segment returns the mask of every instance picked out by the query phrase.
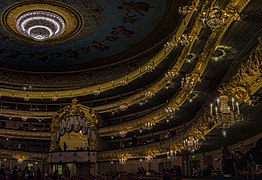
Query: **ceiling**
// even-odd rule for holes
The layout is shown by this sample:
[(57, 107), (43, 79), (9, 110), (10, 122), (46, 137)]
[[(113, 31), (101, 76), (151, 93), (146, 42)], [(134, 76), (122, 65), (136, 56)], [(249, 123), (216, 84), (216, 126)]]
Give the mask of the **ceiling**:
[[(20, 1), (15, 1), (2, 2), (0, 6), (2, 21), (0, 35), (1, 41), (0, 46), (1, 50), (0, 53), (1, 57), (0, 62), (2, 68), (14, 69), (18, 71), (24, 70), (33, 71), (54, 72), (58, 69), (63, 71), (68, 70), (78, 69), (103, 66), (118, 62), (136, 55), (157, 44), (170, 32), (162, 31), (162, 25), (166, 23), (165, 20), (170, 14), (170, 0), (156, 1), (152, 1), (146, 0), (142, 2), (127, 2), (119, 0), (111, 0), (89, 1), (85, 0), (77, 1), (44, 1), (40, 3), (36, 2)], [(53, 6), (57, 6), (54, 11), (58, 13), (66, 8), (76, 13), (79, 18), (73, 22), (79, 24), (79, 29), (67, 38), (61, 38), (55, 41), (45, 42), (35, 42), (12, 31), (12, 24), (5, 21), (15, 20), (15, 15), (19, 15), (34, 8), (45, 8), (49, 10), (48, 4), (52, 4)], [(24, 3), (27, 7), (27, 10), (23, 9)], [(67, 20), (67, 15), (62, 14), (62, 15)]]
[[(185, 16), (178, 13), (179, 7), (187, 5), (189, 1), (167, 0), (155, 1), (149, 0), (133, 1), (111, 0), (86, 0), (76, 1), (66, 0), (44, 1), (39, 4), (35, 1), (29, 2), (39, 7), (47, 2), (59, 7), (56, 13), (60, 12), (59, 8), (65, 8), (76, 13), (78, 26), (72, 35), (44, 43), (37, 43), (16, 33), (9, 28), (5, 22), (7, 12), (28, 2), (11, 0), (0, 4), (2, 20), (0, 27), (0, 103), (1, 120), (10, 121), (11, 113), (15, 114), (11, 121), (20, 122), (23, 115), (28, 115), (28, 122), (51, 124), (51, 114), (68, 105), (75, 96), (80, 103), (97, 110), (100, 118), (99, 131), (108, 132), (101, 135), (104, 140), (111, 140), (111, 135), (109, 130), (125, 124), (139, 122), (153, 116), (158, 116), (165, 107), (172, 101), (180, 98), (182, 89), (180, 84), (183, 77), (198, 70), (197, 65), (208, 58), (202, 58), (206, 51), (210, 59), (203, 63), (205, 67), (201, 75), (201, 80), (180, 107), (175, 117), (168, 122), (164, 119), (158, 121), (153, 129), (141, 132), (139, 128), (134, 128), (128, 133), (126, 138), (130, 138), (135, 134), (139, 136), (150, 136), (150, 134), (187, 125), (201, 114), (204, 108), (217, 94), (217, 89), (224, 83), (229, 82), (231, 77), (235, 74), (241, 63), (245, 63), (253, 50), (259, 46), (259, 37), (262, 37), (261, 5), (260, 0), (252, 0), (240, 15), (242, 21), (233, 21), (227, 28), (223, 35), (214, 36), (214, 32), (208, 27), (198, 28), (197, 37), (191, 47), (183, 47), (178, 43), (167, 56), (163, 52), (165, 43), (173, 37), (182, 26), (186, 25), (183, 34), (189, 33), (196, 28), (196, 20), (201, 9), (197, 10), (188, 21), (182, 20)], [(253, 107), (241, 106), (246, 121), (228, 132), (229, 136), (225, 139), (219, 130), (214, 130), (203, 144), (203, 151), (214, 149), (223, 144), (228, 145), (255, 135), (262, 131), (261, 126), (254, 126), (260, 120), (261, 100)], [(170, 86), (158, 82), (165, 82), (166, 72), (181, 63), (181, 65)], [(141, 101), (145, 99), (145, 93), (154, 90), (155, 95), (146, 103), (141, 105)], [(156, 58), (160, 53), (164, 58), (157, 64), (152, 64)], [(224, 53), (217, 61), (215, 60), (218, 48)], [(229, 2), (225, 1), (215, 1), (218, 6), (223, 7)], [(141, 75), (131, 79), (131, 73), (141, 71)], [(246, 132), (246, 127), (251, 130), (235, 139), (236, 135), (242, 132)], [(94, 92), (105, 86), (105, 82), (107, 89), (95, 94)], [(210, 51), (206, 49), (207, 42), (212, 42), (210, 46)], [(120, 106), (128, 104), (127, 109), (121, 110)], [(113, 86), (110, 86), (118, 81), (123, 82)], [(118, 141), (121, 137), (115, 136), (114, 140)], [(75, 95), (74, 92), (79, 90), (80, 94)], [(257, 92), (257, 97), (261, 96), (261, 92)], [(41, 122), (37, 122), (41, 118), (45, 120)], [(188, 63), (188, 57), (192, 57)], [(152, 66), (151, 70), (146, 69)], [(201, 8), (204, 3), (200, 3)], [(24, 99), (28, 96), (28, 100)]]

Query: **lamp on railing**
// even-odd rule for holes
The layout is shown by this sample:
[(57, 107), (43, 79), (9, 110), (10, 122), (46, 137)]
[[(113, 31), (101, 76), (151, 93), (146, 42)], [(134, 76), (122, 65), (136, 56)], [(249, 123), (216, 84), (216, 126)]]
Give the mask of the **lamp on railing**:
[(23, 159), (22, 158), (18, 158), (17, 161), (20, 165), (21, 164), (23, 163)]
[(127, 133), (127, 131), (123, 130), (119, 132), (119, 136), (123, 138), (124, 137), (126, 137)]
[(146, 156), (145, 157), (145, 161), (149, 163), (153, 161), (153, 156), (152, 155), (148, 155)]
[(191, 136), (189, 137), (185, 140), (184, 141), (184, 145), (185, 149), (186, 149), (190, 152), (192, 153), (199, 149), (200, 148), (199, 145), (199, 140)]
[(193, 38), (194, 37), (189, 34), (183, 34), (179, 39), (180, 44), (183, 46), (189, 46), (193, 39)]
[(177, 73), (173, 71), (167, 71), (169, 72), (165, 73), (166, 87), (165, 85), (166, 89), (167, 89), (171, 87), (174, 83), (173, 84), (173, 79), (174, 79)]
[(151, 71), (152, 73), (155, 68), (153, 64), (150, 64), (145, 67), (145, 72), (150, 73)]
[(27, 116), (22, 116), (22, 121), (27, 121)]
[(193, 89), (192, 88), (194, 87), (194, 84), (196, 80), (195, 78), (190, 76), (190, 75), (185, 76), (187, 77), (182, 78), (181, 83), (181, 87), (184, 88), (185, 91), (189, 91)]
[(208, 26), (213, 30), (214, 30), (223, 26), (224, 26), (229, 17), (229, 14), (226, 13), (226, 11), (216, 8), (214, 8), (203, 12), (202, 15), (201, 19), (203, 23), (204, 24)]
[(164, 48), (166, 53), (170, 50), (172, 50), (175, 46), (175, 44), (171, 42), (167, 42), (164, 44)]
[(222, 95), (217, 98), (215, 103), (213, 104), (212, 102), (210, 105), (210, 113), (209, 120), (219, 125), (222, 129), (226, 129), (239, 122), (242, 121), (242, 117), (240, 113), (239, 103), (236, 101), (234, 97), (230, 98), (229, 97), (225, 95)]
[(126, 75), (124, 79), (122, 79), (120, 83), (121, 83), (122, 86), (124, 86), (128, 84), (128, 76)]
[(151, 91), (147, 91), (145, 94), (145, 98), (148, 100), (152, 99), (155, 95), (155, 93)]
[(145, 123), (145, 129), (150, 130), (154, 128), (152, 127), (156, 124), (155, 123), (154, 121), (150, 121), (150, 122)]
[(124, 104), (123, 104), (119, 106), (120, 111), (124, 111), (128, 109), (128, 105)]
[(174, 118), (176, 110), (176, 107), (168, 106), (170, 107), (165, 108), (165, 113), (167, 114), (168, 118)]
[(93, 91), (93, 94), (97, 96), (101, 94), (100, 86), (98, 84), (98, 88)]
[(184, 7), (179, 7), (178, 11), (179, 13), (180, 14), (185, 15), (191, 12), (195, 9), (193, 6), (182, 6)]
[(119, 164), (123, 165), (126, 164), (127, 158), (125, 158), (123, 157), (119, 159)]
[(176, 156), (177, 152), (173, 150), (169, 150), (167, 153), (167, 159), (170, 159), (168, 160), (176, 158)]

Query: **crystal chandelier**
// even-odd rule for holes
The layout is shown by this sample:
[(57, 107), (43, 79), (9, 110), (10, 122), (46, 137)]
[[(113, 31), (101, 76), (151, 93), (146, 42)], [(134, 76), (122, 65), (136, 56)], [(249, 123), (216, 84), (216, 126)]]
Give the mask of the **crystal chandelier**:
[(63, 18), (57, 14), (49, 11), (31, 11), (23, 14), (17, 19), (16, 24), (16, 28), (19, 32), (25, 36), (30, 38), (36, 41), (44, 41), (55, 38), (59, 36), (64, 33), (65, 29), (65, 22)]
[(167, 159), (170, 159), (168, 160), (173, 159), (176, 157), (177, 152), (173, 150), (171, 150), (167, 152)]
[(222, 96), (219, 96), (214, 104), (212, 102), (210, 105), (210, 113), (209, 120), (219, 125), (222, 129), (226, 129), (237, 123), (242, 121), (242, 117), (240, 113), (239, 103), (232, 97), (233, 98), (229, 98), (229, 97), (225, 95), (220, 95)]
[(198, 139), (197, 139), (193, 137), (190, 137), (185, 140), (184, 141), (184, 146), (188, 151), (192, 153), (199, 149), (200, 147), (199, 148), (199, 143)]
[(146, 156), (145, 157), (145, 161), (149, 163), (153, 161), (153, 156), (152, 155), (148, 155)]
[(207, 11), (205, 11), (202, 13), (202, 17), (201, 19), (203, 23), (204, 24), (208, 26), (212, 29), (213, 29), (213, 30), (221, 27), (225, 24), (228, 19), (229, 15), (224, 11), (216, 8), (214, 8)]
[(127, 158), (123, 158), (123, 157), (119, 159), (119, 164), (123, 165), (126, 164)]

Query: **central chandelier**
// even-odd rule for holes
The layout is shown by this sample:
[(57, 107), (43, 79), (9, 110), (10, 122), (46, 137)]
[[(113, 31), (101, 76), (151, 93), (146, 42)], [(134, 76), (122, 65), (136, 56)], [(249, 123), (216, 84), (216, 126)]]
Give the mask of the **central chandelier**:
[(55, 38), (63, 34), (65, 30), (65, 22), (63, 18), (57, 14), (49, 11), (31, 11), (23, 14), (17, 19), (16, 24), (16, 28), (19, 32), (25, 36), (30, 38), (36, 41), (44, 41)]

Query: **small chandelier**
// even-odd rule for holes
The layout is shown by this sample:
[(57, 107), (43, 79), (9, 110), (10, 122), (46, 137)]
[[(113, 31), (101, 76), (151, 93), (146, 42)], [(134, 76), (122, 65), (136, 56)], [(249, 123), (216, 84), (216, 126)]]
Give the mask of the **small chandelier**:
[(148, 73), (153, 72), (154, 68), (155, 69), (154, 65), (148, 65), (145, 67), (145, 71)]
[(209, 121), (213, 122), (219, 125), (222, 129), (226, 129), (231, 127), (233, 125), (242, 121), (242, 117), (240, 113), (239, 103), (233, 98), (235, 97), (229, 98), (229, 97), (225, 95), (221, 95), (216, 101), (213, 105), (211, 102), (210, 107), (210, 112)]
[(166, 53), (170, 50), (172, 50), (175, 46), (175, 44), (171, 42), (166, 42), (164, 46), (165, 51)]
[(18, 158), (17, 161), (20, 165), (21, 164), (23, 163), (23, 159), (22, 158)]
[(155, 122), (153, 121), (151, 122), (149, 122), (145, 123), (145, 127), (148, 131), (149, 130), (153, 129), (153, 127), (155, 124)]
[(174, 118), (176, 110), (176, 108), (174, 107), (168, 106), (170, 107), (165, 108), (165, 111), (168, 117), (170, 118)]
[(191, 136), (192, 137), (190, 137), (185, 140), (184, 141), (184, 146), (188, 151), (192, 153), (199, 149), (200, 147), (199, 148), (199, 143), (198, 139), (195, 138)]
[(128, 109), (128, 106), (125, 104), (123, 104), (119, 106), (119, 109), (122, 111), (124, 111)]
[(119, 136), (123, 138), (124, 137), (126, 137), (127, 133), (128, 132), (123, 130), (119, 132)]
[(165, 79), (167, 80), (171, 80), (172, 81), (176, 75), (176, 74), (178, 74), (173, 71), (167, 71), (169, 72), (165, 73)]
[(177, 153), (177, 152), (173, 150), (169, 150), (167, 153), (167, 159), (170, 159), (168, 160), (173, 159), (176, 157)]
[(191, 6), (182, 6), (184, 7), (179, 7), (178, 11), (179, 13), (180, 14), (185, 15), (193, 11), (195, 8)]
[(204, 24), (208, 26), (213, 30), (214, 30), (223, 26), (224, 26), (229, 17), (229, 16), (224, 10), (216, 9), (218, 8), (214, 8), (203, 12), (202, 14), (202, 18), (201, 19), (203, 23)]
[[(101, 94), (100, 85), (97, 86), (97, 89), (94, 90), (93, 93), (96, 97), (97, 96)], [(70, 91), (70, 93), (71, 93), (71, 92)]]
[(173, 81), (173, 80), (175, 77), (177, 73), (173, 71), (169, 71), (166, 73), (165, 74), (166, 85), (165, 88), (168, 89), (174, 84)]
[(126, 164), (127, 158), (125, 158), (123, 157), (119, 159), (119, 164), (123, 165)]
[(27, 116), (22, 116), (21, 120), (22, 118), (22, 121), (27, 121)]
[(148, 155), (146, 156), (145, 157), (145, 161), (149, 163), (153, 161), (153, 156), (152, 155)]
[(52, 98), (51, 97), (52, 101), (57, 101), (58, 97), (57, 91), (56, 93)]
[(189, 34), (183, 34), (179, 39), (180, 44), (183, 46), (189, 46), (193, 39), (193, 38), (194, 37)]
[(122, 82), (120, 82), (122, 86), (124, 86), (128, 85), (128, 77), (127, 74), (123, 80), (120, 81)]
[(182, 78), (181, 83), (181, 87), (185, 89), (185, 91), (190, 91), (193, 87), (195, 83), (195, 78), (194, 78), (190, 76), (186, 76), (185, 78)]
[(155, 93), (150, 91), (147, 91), (145, 94), (145, 98), (148, 100), (152, 99), (155, 95)]

